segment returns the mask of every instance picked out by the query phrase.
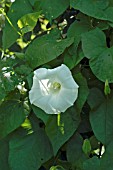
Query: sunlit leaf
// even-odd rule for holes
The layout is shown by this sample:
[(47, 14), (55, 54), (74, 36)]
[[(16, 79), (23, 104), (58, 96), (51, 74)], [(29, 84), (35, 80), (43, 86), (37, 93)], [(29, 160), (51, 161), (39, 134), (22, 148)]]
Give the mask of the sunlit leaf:
[(33, 28), (34, 28), (36, 24), (38, 19), (41, 12), (35, 12), (37, 13), (32, 13), (24, 15), (23, 17), (19, 19), (17, 23), (19, 28), (20, 28), (23, 34), (33, 30)]
[(7, 18), (8, 16), (8, 20), (6, 19), (5, 27), (3, 31), (3, 39), (2, 37), (3, 43), (3, 48), (6, 49), (10, 47), (17, 39), (19, 36), (19, 30), (17, 25), (17, 21), (23, 16), (28, 13), (31, 13), (32, 12), (32, 8), (29, 3), (28, 0), (23, 0), (25, 1), (21, 0), (16, 0), (12, 5), (9, 11), (8, 10)]

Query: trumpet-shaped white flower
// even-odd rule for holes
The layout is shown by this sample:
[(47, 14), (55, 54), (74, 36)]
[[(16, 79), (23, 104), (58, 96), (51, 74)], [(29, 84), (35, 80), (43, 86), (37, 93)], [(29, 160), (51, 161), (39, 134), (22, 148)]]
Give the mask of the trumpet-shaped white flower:
[(56, 68), (52, 69), (40, 68), (35, 71), (34, 70), (33, 84), (31, 89), (29, 93), (29, 98), (31, 103), (45, 111), (46, 113), (51, 114), (58, 114), (66, 111), (66, 109), (73, 105), (73, 104), (77, 98), (78, 94), (78, 87), (79, 87), (76, 82), (75, 82), (69, 69), (66, 65), (62, 64), (62, 65)]

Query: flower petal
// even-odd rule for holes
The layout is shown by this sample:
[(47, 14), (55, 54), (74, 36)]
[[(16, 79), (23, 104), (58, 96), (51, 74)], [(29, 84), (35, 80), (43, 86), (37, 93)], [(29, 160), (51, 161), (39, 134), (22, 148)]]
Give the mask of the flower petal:
[(68, 77), (72, 76), (71, 72), (67, 66), (63, 64), (62, 64), (59, 69), (58, 72), (58, 77), (61, 81), (63, 77), (63, 80), (67, 79)]
[(34, 75), (40, 80), (41, 79), (46, 79), (47, 78), (48, 70), (45, 68), (40, 68), (34, 71)]
[(56, 114), (60, 113), (65, 111), (69, 106), (67, 102), (68, 101), (64, 101), (66, 100), (60, 96), (59, 98), (59, 95), (56, 96), (52, 96), (52, 97), (48, 104), (53, 108), (57, 109), (56, 110)]
[(35, 74), (33, 78), (33, 83), (32, 88), (40, 88), (39, 81), (36, 76)]
[(41, 91), (39, 90), (41, 89), (36, 88), (32, 88), (29, 92), (29, 98), (32, 105), (34, 101), (39, 99), (43, 96)]
[(70, 77), (63, 79), (63, 78), (62, 76), (61, 83), (62, 87), (63, 87), (67, 89), (75, 89), (79, 87), (72, 77), (71, 75)]
[(68, 103), (71, 105), (75, 102), (78, 96), (78, 88), (74, 89), (68, 89), (62, 88), (61, 92), (60, 93), (60, 98), (62, 96), (67, 102)]
[(48, 96), (44, 96), (39, 99), (34, 101), (33, 104), (38, 107), (45, 111), (46, 113), (51, 114), (56, 114), (56, 110), (51, 106), (49, 104), (49, 100), (51, 100), (52, 96), (50, 95)]
[(68, 67), (63, 64), (62, 64), (59, 70), (58, 75), (57, 75), (59, 80), (60, 80), (62, 84), (66, 86), (68, 88), (78, 88), (78, 86), (76, 82), (74, 80), (72, 76), (71, 72)]

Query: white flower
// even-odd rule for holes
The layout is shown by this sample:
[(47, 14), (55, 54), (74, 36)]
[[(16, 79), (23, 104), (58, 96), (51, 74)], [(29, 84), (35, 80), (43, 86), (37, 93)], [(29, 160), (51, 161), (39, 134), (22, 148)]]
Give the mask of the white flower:
[(51, 114), (58, 114), (66, 111), (66, 109), (73, 105), (73, 104), (77, 98), (78, 94), (78, 87), (79, 87), (76, 82), (75, 82), (69, 69), (66, 65), (62, 64), (62, 65), (56, 68), (52, 69), (40, 68), (35, 71), (34, 70), (33, 84), (31, 89), (29, 93), (29, 98), (31, 103), (45, 111), (46, 113)]

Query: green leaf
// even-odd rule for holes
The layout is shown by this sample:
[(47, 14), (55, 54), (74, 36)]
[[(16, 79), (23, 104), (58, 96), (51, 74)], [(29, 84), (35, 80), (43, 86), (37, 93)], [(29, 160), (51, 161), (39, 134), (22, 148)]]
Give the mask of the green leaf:
[(90, 66), (92, 70), (92, 71), (98, 79), (104, 82), (107, 80), (105, 79), (107, 79), (109, 83), (113, 82), (113, 75), (112, 77), (113, 73), (113, 47), (112, 47), (108, 49), (106, 49), (104, 50), (102, 54), (101, 54), (95, 59), (91, 59), (90, 62)]
[(83, 77), (81, 73), (77, 73), (79, 74), (74, 75), (74, 78), (75, 80), (79, 86), (78, 97), (76, 103), (76, 105), (80, 112), (81, 112), (83, 106), (87, 99), (89, 92), (89, 91), (86, 79)]
[(38, 131), (31, 134), (32, 133), (26, 133), (21, 130), (19, 130), (15, 133), (10, 141), (9, 148), (10, 149), (9, 156), (9, 162), (11, 169), (16, 170), (34, 170), (39, 169), (42, 164), (51, 158), (52, 154), (51, 146), (47, 137), (43, 129), (40, 128), (37, 130)]
[(28, 88), (29, 89), (31, 89), (33, 83), (33, 79), (34, 73), (32, 72), (27, 76)]
[(26, 65), (21, 65), (15, 68), (15, 72), (20, 75), (24, 75), (25, 76), (30, 74), (32, 70), (31, 68)]
[(82, 158), (83, 153), (82, 148), (83, 140), (81, 136), (81, 134), (80, 136), (77, 132), (76, 135), (75, 133), (73, 137), (72, 135), (72, 137), (67, 144), (67, 153), (66, 151), (67, 155), (67, 158), (69, 162), (73, 165), (77, 165), (79, 160)]
[(5, 136), (19, 127), (24, 121), (26, 116), (25, 115), (23, 104), (19, 101), (15, 99), (14, 100), (4, 101), (0, 106), (0, 138), (6, 137)]
[(74, 37), (76, 42), (78, 39), (78, 37), (79, 39), (81, 35), (91, 29), (91, 22), (88, 16), (86, 16), (80, 13), (80, 14), (77, 15), (77, 20), (71, 24), (68, 30), (67, 35), (69, 37)]
[(40, 0), (40, 6), (44, 13), (47, 18), (51, 21), (51, 20), (56, 18), (60, 15), (68, 8), (69, 4), (69, 0), (64, 0), (66, 1), (62, 0), (53, 0), (55, 1), (51, 0), (43, 0), (45, 1)]
[(3, 138), (5, 139), (0, 140), (0, 169), (3, 170), (1, 169), (8, 170), (9, 170), (8, 158), (9, 150), (9, 143), (7, 138)]
[[(91, 108), (98, 108), (98, 106), (102, 104), (104, 100), (104, 97), (102, 93), (99, 89), (95, 88), (91, 88), (93, 89), (90, 89), (90, 92), (87, 100), (89, 105), (90, 105)], [(98, 93), (98, 97), (97, 95)]]
[(20, 18), (17, 23), (19, 28), (20, 28), (23, 34), (33, 30), (33, 28), (34, 28), (36, 24), (40, 14), (42, 13), (40, 12), (37, 12), (33, 13), (27, 14)]
[(21, 52), (15, 52), (16, 57), (22, 60), (24, 60), (25, 56), (25, 54)]
[(17, 39), (19, 36), (19, 32), (18, 34), (19, 28), (18, 30), (17, 22), (20, 18), (26, 14), (31, 13), (32, 11), (32, 7), (28, 1), (29, 0), (18, 0), (20, 1), (15, 1), (10, 8), (10, 10), (9, 10), (7, 15), (8, 19), (8, 22), (6, 19), (5, 27), (3, 31), (3, 40), (2, 38), (3, 44), (3, 48), (6, 49), (10, 47)]
[(104, 34), (100, 29), (97, 28), (87, 33), (83, 34), (82, 39), (82, 43), (83, 51), (86, 57), (90, 59), (90, 63), (89, 61), (90, 67), (95, 76), (100, 80), (104, 82), (105, 82), (107, 78), (108, 82), (113, 82), (113, 51), (113, 47), (109, 48), (106, 47), (106, 38)]
[(65, 50), (63, 54), (64, 58), (64, 64), (68, 66), (70, 70), (71, 69), (74, 68), (84, 57), (84, 55), (81, 49), (81, 48), (78, 47), (79, 40), (77, 44), (74, 40), (74, 43), (66, 50)]
[(46, 124), (50, 116), (51, 115), (46, 114), (44, 111), (37, 107), (33, 105), (32, 104), (32, 108), (36, 116), (39, 118)]
[(113, 17), (112, 19), (113, 11), (113, 3), (112, 6), (108, 7), (105, 11), (106, 17), (108, 19), (105, 19), (111, 22), (113, 22)]
[(3, 89), (1, 82), (0, 85), (0, 101), (5, 98), (6, 94), (4, 87)]
[(64, 62), (63, 62), (71, 71), (72, 67), (73, 69), (74, 67), (76, 64), (75, 65), (76, 61), (76, 54), (75, 53), (72, 55), (70, 55), (68, 51), (69, 50), (65, 51), (63, 55), (64, 57)]
[(95, 89), (91, 89), (90, 94), (88, 98), (88, 104), (89, 104), (91, 108), (90, 117), (90, 122), (94, 133), (97, 139), (103, 143), (103, 144), (108, 145), (111, 140), (113, 140), (113, 130), (112, 132), (113, 126), (113, 122), (112, 124), (113, 116), (112, 112), (113, 108), (113, 95), (110, 96), (106, 98), (103, 95), (98, 89), (94, 88)]
[(74, 1), (76, 0), (71, 0), (70, 5), (74, 8), (79, 10), (83, 13), (89, 16), (91, 16), (98, 19), (104, 20), (113, 21), (112, 14), (113, 16), (113, 7), (109, 6), (111, 7), (107, 6), (109, 5), (109, 1), (107, 0), (106, 1), (102, 0), (98, 1), (98, 0), (93, 1), (95, 0), (78, 0)]
[(63, 167), (58, 165), (59, 166), (53, 166), (48, 170), (65, 170)]
[(35, 2), (37, 2), (37, 0), (29, 0), (29, 1), (33, 7), (33, 4), (34, 6)]
[(85, 139), (83, 143), (82, 149), (85, 154), (89, 154), (91, 150), (91, 145), (89, 140), (87, 139)]
[(46, 132), (51, 142), (53, 147), (54, 155), (56, 155), (56, 154), (59, 149), (73, 134), (76, 130), (79, 124), (80, 120), (80, 118), (75, 108), (73, 107), (72, 107), (69, 109), (64, 113), (60, 114), (56, 116), (56, 115), (51, 116), (46, 125)]
[(4, 87), (6, 92), (10, 92), (10, 91), (14, 90), (15, 87), (14, 82), (9, 80), (10, 79), (4, 78), (3, 83), (4, 83)]
[(104, 33), (98, 28), (97, 28), (93, 30), (83, 34), (82, 37), (82, 48), (84, 53), (87, 58), (89, 58), (89, 59), (98, 57), (107, 47), (106, 46), (106, 38)]
[(63, 40), (59, 39), (61, 40), (56, 39), (56, 31), (54, 35), (54, 33), (51, 33), (47, 35), (45, 35), (41, 37), (39, 37), (33, 41), (33, 43), (27, 48), (26, 53), (26, 59), (29, 64), (32, 68), (34, 68), (46, 63), (56, 58), (57, 57), (61, 54), (62, 54), (66, 47), (69, 47), (73, 42), (73, 38), (68, 38)]
[[(95, 155), (94, 157), (89, 159), (84, 162), (83, 166), (83, 170), (101, 170), (100, 165), (100, 161)], [(105, 170), (105, 169), (104, 168), (104, 170)]]
[(2, 48), (2, 39), (3, 33), (4, 32), (0, 31), (0, 48)]

